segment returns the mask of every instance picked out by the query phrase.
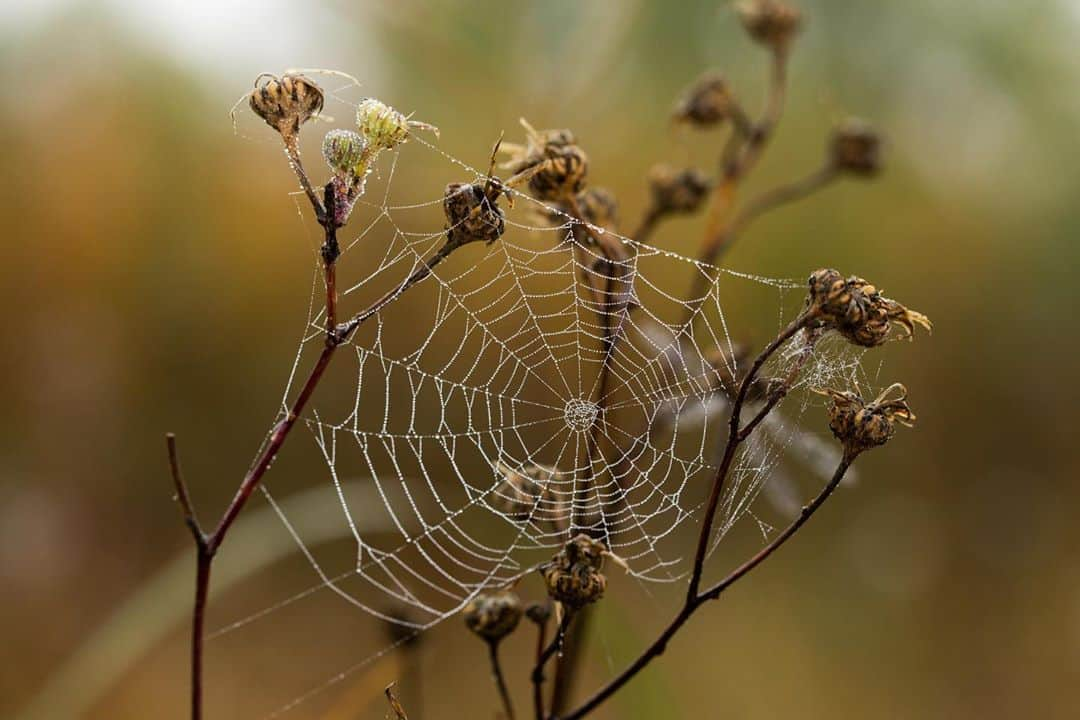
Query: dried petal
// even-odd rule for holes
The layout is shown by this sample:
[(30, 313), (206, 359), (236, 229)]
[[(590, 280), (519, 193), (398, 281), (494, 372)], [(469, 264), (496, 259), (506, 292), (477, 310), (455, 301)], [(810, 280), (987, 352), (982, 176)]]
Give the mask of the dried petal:
[(675, 213), (691, 213), (697, 211), (706, 199), (711, 188), (711, 183), (708, 177), (695, 167), (678, 170), (669, 165), (659, 164), (650, 169), (647, 177), (651, 196), (652, 210), (657, 216)]
[(301, 125), (320, 112), (323, 108), (324, 98), (321, 88), (311, 80), (300, 74), (287, 73), (280, 78), (268, 73), (263, 73), (255, 80), (255, 87), (249, 96), (249, 105), (253, 112), (281, 134), (287, 146), (294, 147)]
[(577, 609), (600, 599), (606, 588), (606, 578), (601, 572), (606, 552), (604, 544), (584, 534), (579, 534), (565, 545), (564, 549), (555, 555), (552, 560), (539, 566), (539, 570), (544, 580), (549, 596), (567, 607)]
[(518, 625), (523, 613), (520, 601), (515, 594), (508, 591), (478, 595), (465, 606), (463, 614), (466, 625), (471, 631), (490, 642), (498, 642), (512, 632)]
[(834, 129), (830, 141), (830, 159), (833, 166), (838, 170), (862, 177), (870, 177), (879, 173), (882, 167), (882, 154), (883, 142), (881, 137), (871, 125), (856, 118), (849, 118), (841, 123)]
[(882, 295), (877, 288), (860, 278), (854, 276), (844, 279), (838, 271), (831, 269), (821, 269), (810, 275), (807, 311), (822, 328), (836, 330), (854, 344), (866, 347), (876, 347), (887, 341), (893, 321), (905, 328), (904, 338), (913, 338), (914, 325), (918, 324), (929, 331), (933, 327), (925, 315), (908, 309), (901, 304)]
[(847, 458), (852, 459), (861, 452), (887, 443), (894, 436), (896, 423), (911, 427), (916, 419), (907, 402), (907, 390), (903, 385), (896, 383), (887, 388), (872, 402), (866, 403), (856, 391), (823, 390), (818, 392), (832, 398), (833, 402), (828, 412), (830, 429), (843, 446)]

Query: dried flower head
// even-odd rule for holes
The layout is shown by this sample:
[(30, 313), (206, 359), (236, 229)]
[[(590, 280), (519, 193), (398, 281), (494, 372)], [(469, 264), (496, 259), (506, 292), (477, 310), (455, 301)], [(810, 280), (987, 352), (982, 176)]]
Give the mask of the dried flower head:
[(300, 74), (287, 73), (280, 78), (270, 73), (262, 73), (255, 79), (255, 87), (249, 95), (249, 104), (253, 112), (280, 133), (287, 146), (291, 148), (295, 147), (301, 125), (323, 110), (324, 98), (321, 88), (310, 79)]
[(392, 107), (375, 98), (366, 98), (357, 106), (356, 119), (359, 131), (375, 152), (385, 149), (391, 149), (407, 141), (412, 129), (430, 130), (438, 137), (438, 130), (435, 126), (411, 119)]
[(601, 187), (587, 188), (577, 196), (577, 205), (581, 209), (584, 220), (596, 226), (610, 230), (616, 229), (618, 225), (618, 203), (616, 197), (609, 189)]
[(539, 566), (539, 571), (543, 578), (550, 597), (568, 607), (576, 609), (596, 601), (602, 596), (606, 588), (606, 579), (602, 572), (606, 549), (603, 543), (584, 534), (579, 534), (568, 542), (562, 550), (554, 556), (552, 560)]
[(652, 212), (658, 216), (677, 213), (691, 213), (697, 211), (706, 199), (711, 188), (711, 182), (705, 174), (696, 168), (676, 169), (670, 165), (658, 164), (651, 168), (647, 177), (650, 191)]
[(899, 323), (905, 330), (903, 337), (912, 338), (916, 323), (929, 331), (933, 328), (930, 320), (923, 314), (910, 310), (901, 304), (882, 295), (878, 289), (861, 278), (853, 276), (846, 279), (835, 269), (819, 269), (809, 277), (809, 292), (807, 300), (807, 311), (823, 329), (835, 329), (851, 342), (864, 347), (873, 347), (883, 344), (888, 338), (892, 323)]
[(846, 457), (850, 460), (863, 451), (883, 445), (892, 438), (897, 423), (911, 428), (916, 418), (907, 403), (907, 390), (902, 384), (895, 383), (886, 389), (872, 402), (866, 403), (858, 393), (853, 391), (819, 390), (819, 393), (832, 398), (833, 402), (828, 412), (830, 429), (843, 446)]
[(754, 40), (778, 52), (785, 52), (800, 29), (802, 22), (802, 13), (796, 8), (776, 0), (747, 0), (736, 5), (736, 11), (743, 26)]
[(687, 124), (700, 129), (709, 128), (736, 117), (739, 111), (729, 84), (724, 76), (718, 72), (710, 71), (698, 78), (685, 92), (677, 104), (672, 115), (674, 121)]
[(497, 642), (513, 632), (519, 623), (523, 613), (520, 601), (514, 593), (506, 591), (491, 593), (479, 594), (464, 607), (463, 614), (466, 626), (475, 634), (490, 642)]
[(518, 470), (499, 462), (496, 467), (496, 471), (501, 480), (490, 498), (493, 505), (513, 521), (522, 523), (529, 522), (554, 532), (563, 532), (568, 528), (570, 515), (568, 503), (555, 494), (552, 485), (565, 476), (557, 470), (536, 464), (529, 464)]
[(527, 182), (529, 189), (535, 198), (545, 201), (557, 201), (576, 196), (584, 187), (589, 162), (584, 151), (578, 146), (572, 133), (566, 129), (537, 131), (522, 118), (520, 122), (526, 131), (526, 145), (507, 144), (501, 149), (510, 155), (510, 160), (503, 165), (514, 174), (506, 183), (513, 187)]
[(551, 608), (550, 603), (532, 603), (525, 609), (525, 615), (529, 620), (538, 625), (545, 625), (551, 617)]
[(830, 139), (829, 150), (831, 164), (838, 170), (862, 177), (871, 177), (881, 171), (883, 142), (881, 136), (868, 122), (855, 118), (848, 118), (835, 127)]

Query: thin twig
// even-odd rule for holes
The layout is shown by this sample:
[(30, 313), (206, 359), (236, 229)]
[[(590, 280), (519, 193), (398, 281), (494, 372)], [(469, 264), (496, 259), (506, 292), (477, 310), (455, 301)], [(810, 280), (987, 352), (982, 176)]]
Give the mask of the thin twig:
[(192, 504), (187, 486), (184, 480), (180, 464), (176, 438), (175, 433), (166, 433), (166, 440), (171, 473), (176, 494), (176, 499), (180, 506), (184, 522), (192, 533), (197, 544), (205, 544), (206, 539)]
[(488, 641), (489, 656), (494, 679), (508, 720), (515, 720), (515, 714), (512, 701), (506, 684), (498, 654), (499, 641)]
[[(539, 674), (533, 673), (531, 679), (533, 690), (533, 703), (535, 720), (545, 720), (545, 716), (543, 694), (544, 678), (542, 673)], [(541, 662), (546, 643), (547, 620), (544, 617), (543, 621), (537, 621), (537, 639), (535, 655), (535, 667), (541, 666)]]

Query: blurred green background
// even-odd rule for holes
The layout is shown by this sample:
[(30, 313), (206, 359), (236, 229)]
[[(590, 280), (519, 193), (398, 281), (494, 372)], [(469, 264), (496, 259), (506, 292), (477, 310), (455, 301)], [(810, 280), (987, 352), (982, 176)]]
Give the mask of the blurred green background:
[[(316, 237), (287, 195), (295, 186), (270, 131), (250, 122), (236, 136), (226, 112), (258, 72), (295, 67), (337, 67), (361, 78), (363, 89), (442, 127), (441, 148), (478, 166), (500, 129), (513, 137), (520, 114), (541, 126), (572, 127), (591, 154), (594, 179), (618, 194), (629, 231), (644, 201), (644, 170), (660, 159), (710, 168), (721, 139), (672, 132), (666, 120), (675, 97), (702, 69), (720, 67), (754, 108), (763, 90), (766, 64), (723, 2), (410, 2), (83, 3), (54, 0), (0, 9), (0, 131), (5, 155), (0, 173), (0, 294), (3, 346), (0, 376), (0, 716), (66, 717), (84, 696), (95, 719), (185, 716), (186, 624), (168, 613), (186, 611), (189, 567), (179, 565), (179, 595), (165, 583), (136, 613), (124, 603), (190, 548), (171, 499), (162, 434), (178, 432), (196, 502), (208, 518), (226, 503), (277, 409), (305, 317)], [(728, 258), (735, 268), (775, 277), (802, 277), (819, 265), (857, 272), (934, 319), (935, 335), (885, 352), (886, 376), (907, 383), (920, 425), (861, 462), (862, 483), (837, 498), (789, 548), (698, 618), (652, 669), (597, 717), (838, 718), (1064, 718), (1080, 716), (1080, 541), (1075, 369), (1080, 178), (1076, 130), (1080, 125), (1080, 7), (1076, 2), (802, 1), (810, 21), (793, 57), (788, 114), (752, 186), (761, 188), (815, 167), (829, 126), (849, 112), (872, 119), (889, 137), (888, 172), (874, 183), (846, 182), (761, 221)], [(328, 599), (296, 604), (248, 632), (224, 636), (208, 650), (209, 717), (261, 717), (384, 646), (377, 622)], [(452, 621), (423, 636), (414, 651), (379, 658), (298, 707), (285, 717), (382, 717), (381, 686), (396, 676), (416, 718), (493, 717), (494, 702), (481, 649)], [(583, 687), (592, 687), (625, 663), (675, 609), (679, 594), (660, 589), (650, 598), (629, 589), (604, 610)], [(251, 575), (214, 601), (210, 627), (266, 606), (312, 581), (310, 568), (295, 555)], [(326, 472), (307, 439), (290, 443), (270, 476), (275, 485), (326, 486)], [(412, 197), (435, 199), (450, 178), (431, 152), (403, 156)], [(656, 241), (692, 254), (701, 219), (669, 223)], [(531, 638), (516, 637), (507, 651), (520, 703)], [(220, 579), (256, 563), (238, 544), (224, 549)], [(250, 554), (282, 540), (279, 524), (271, 537), (253, 530)], [(114, 664), (119, 675), (97, 691), (91, 676)], [(107, 635), (106, 655), (84, 654)], [(284, 649), (313, 636), (304, 654)]]

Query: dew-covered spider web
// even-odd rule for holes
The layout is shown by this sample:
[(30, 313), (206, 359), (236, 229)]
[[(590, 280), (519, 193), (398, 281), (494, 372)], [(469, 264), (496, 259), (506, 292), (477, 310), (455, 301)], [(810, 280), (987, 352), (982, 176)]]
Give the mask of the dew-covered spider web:
[[(510, 586), (530, 574), (579, 531), (601, 539), (626, 564), (626, 573), (642, 584), (685, 581), (704, 502), (715, 476), (726, 433), (731, 381), (799, 310), (806, 282), (718, 269), (598, 226), (591, 229), (625, 242), (628, 259), (611, 262), (568, 212), (514, 191), (514, 208), (506, 208), (506, 233), (493, 244), (473, 243), (459, 249), (422, 281), (367, 319), (335, 355), (333, 368), (302, 418), (326, 466), (311, 479), (332, 487), (339, 508), (324, 523), (337, 525), (353, 551), (329, 560), (298, 531), (273, 493), (273, 473), (262, 489), (314, 574), (310, 587), (222, 625), (211, 638), (238, 631), (317, 593), (333, 593), (349, 608), (419, 633), (458, 613), (478, 592)], [(448, 182), (485, 182), (488, 144), (478, 141), (474, 163), (444, 153), (437, 140), (416, 136), (384, 157), (340, 236), (343, 252), (338, 267), (342, 319), (363, 310), (422, 266), (446, 241), (442, 191)], [(762, 378), (784, 378), (796, 363), (804, 363), (791, 391), (739, 451), (722, 498), (710, 551), (739, 523), (750, 523), (764, 541), (809, 495), (788, 478), (792, 461), (818, 474), (830, 473), (839, 456), (823, 425), (807, 432), (801, 421), (806, 408), (822, 402), (809, 388), (847, 386), (864, 377), (859, 353), (826, 336), (805, 361), (805, 338), (798, 334), (762, 369)], [(282, 402), (283, 415), (324, 341), (321, 274), (316, 273), (308, 322)], [(272, 712), (282, 715), (387, 650), (374, 647), (345, 670)], [(708, 279), (701, 297), (686, 297), (696, 275)], [(351, 104), (332, 94), (342, 115), (349, 118)], [(752, 400), (744, 417), (751, 417), (761, 404)], [(358, 478), (375, 494), (356, 492)], [(755, 348), (748, 357), (740, 348), (745, 340)], [(756, 500), (769, 497), (765, 512)]]

